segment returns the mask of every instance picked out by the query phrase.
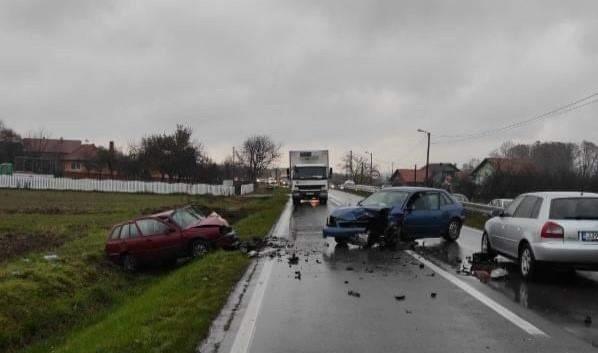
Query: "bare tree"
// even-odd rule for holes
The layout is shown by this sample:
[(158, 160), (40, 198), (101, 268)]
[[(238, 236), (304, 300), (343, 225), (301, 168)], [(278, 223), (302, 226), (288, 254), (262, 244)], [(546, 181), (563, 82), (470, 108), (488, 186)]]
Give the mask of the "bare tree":
[(280, 156), (280, 145), (275, 143), (268, 135), (255, 135), (246, 139), (240, 149), (237, 149), (237, 159), (248, 167), (248, 175), (251, 180), (255, 181), (257, 177), (271, 166)]
[(579, 175), (583, 178), (589, 178), (595, 176), (598, 172), (598, 146), (592, 142), (586, 141), (582, 141), (577, 149), (576, 154), (576, 163)]

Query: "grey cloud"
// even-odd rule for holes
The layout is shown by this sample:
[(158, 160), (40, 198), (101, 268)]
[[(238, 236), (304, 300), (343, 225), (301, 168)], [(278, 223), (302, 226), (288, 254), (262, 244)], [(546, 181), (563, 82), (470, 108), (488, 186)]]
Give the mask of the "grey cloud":
[[(287, 148), (329, 147), (337, 161), (347, 149), (371, 150), (385, 169), (391, 161), (407, 166), (423, 162), (423, 147), (415, 130), (419, 127), (430, 129), (435, 135), (467, 133), (500, 126), (540, 113), (596, 90), (596, 21), (593, 16), (598, 8), (596, 2), (518, 1), (426, 1), (409, 2), (399, 1), (258, 1), (100, 2), (55, 0), (50, 2), (29, 0), (0, 3), (0, 39), (7, 49), (0, 57), (0, 118), (23, 132), (44, 125), (54, 136), (79, 137), (105, 144), (110, 138), (125, 146), (148, 133), (172, 129), (176, 123), (189, 124), (216, 159), (221, 159), (246, 136), (253, 133), (270, 133)], [(594, 117), (598, 111), (595, 105), (541, 124), (480, 140), (433, 146), (432, 160), (462, 162), (474, 156), (483, 156), (506, 139), (529, 141), (537, 139), (591, 140), (589, 133), (598, 126)]]

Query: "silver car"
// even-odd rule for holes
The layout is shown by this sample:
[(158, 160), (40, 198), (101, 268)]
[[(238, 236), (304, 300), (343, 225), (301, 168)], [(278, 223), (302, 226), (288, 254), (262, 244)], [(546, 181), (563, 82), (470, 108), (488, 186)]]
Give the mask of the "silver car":
[(520, 195), (502, 212), (497, 211), (491, 219), (486, 222), (481, 244), (482, 252), (492, 255), (500, 254), (518, 260), (522, 277), (528, 279), (534, 276), (540, 264), (549, 263), (563, 265), (571, 268), (590, 269), (598, 269), (598, 194), (577, 192), (538, 192)]

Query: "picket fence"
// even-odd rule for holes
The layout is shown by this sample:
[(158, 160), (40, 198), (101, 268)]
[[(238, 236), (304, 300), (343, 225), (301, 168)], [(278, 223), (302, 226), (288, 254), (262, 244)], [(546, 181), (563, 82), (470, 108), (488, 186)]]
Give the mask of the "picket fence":
[[(202, 184), (171, 183), (157, 182), (114, 180), (80, 179), (60, 178), (54, 178), (45, 176), (27, 175), (0, 175), (0, 188), (43, 190), (93, 191), (108, 192), (139, 193), (204, 195), (207, 194), (219, 196), (231, 196), (235, 194), (235, 190), (234, 186)], [(253, 184), (241, 185), (241, 195), (253, 192)]]

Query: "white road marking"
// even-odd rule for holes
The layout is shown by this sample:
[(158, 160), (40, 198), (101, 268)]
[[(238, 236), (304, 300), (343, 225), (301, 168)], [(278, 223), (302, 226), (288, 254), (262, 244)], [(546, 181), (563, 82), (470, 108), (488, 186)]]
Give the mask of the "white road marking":
[(404, 251), (431, 269), (438, 274), (490, 308), (503, 317), (526, 332), (531, 335), (538, 336), (549, 337), (546, 333), (506, 308), (471, 286), (433, 263), (427, 260), (409, 249)]
[(244, 316), (234, 341), (230, 353), (245, 353), (249, 351), (254, 337), (255, 327), (261, 308), (264, 296), (271, 274), (273, 266), (273, 262), (271, 260), (267, 260), (264, 264), (255, 289), (249, 302)]

